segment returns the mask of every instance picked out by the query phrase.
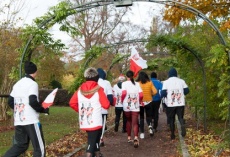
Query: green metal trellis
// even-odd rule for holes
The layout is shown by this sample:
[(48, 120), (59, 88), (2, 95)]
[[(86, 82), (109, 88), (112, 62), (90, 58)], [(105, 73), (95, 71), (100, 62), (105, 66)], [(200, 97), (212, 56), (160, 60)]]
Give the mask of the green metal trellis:
[[(94, 1), (68, 9), (71, 10), (77, 10), (77, 12), (81, 12), (90, 9), (97, 7), (102, 6), (108, 5), (116, 3), (116, 6), (128, 6), (132, 5), (132, 2), (136, 2), (140, 1), (157, 3), (176, 7), (190, 12), (196, 15), (201, 18), (209, 24), (212, 29), (216, 32), (219, 38), (221, 43), (225, 46), (227, 47), (226, 42), (221, 33), (214, 23), (204, 14), (198, 10), (192, 7), (177, 1), (169, 0), (96, 0), (98, 1)], [(22, 64), (23, 64), (26, 53), (28, 53), (30, 57), (32, 53), (29, 49), (31, 42), (36, 34), (31, 34), (31, 36), (28, 40), (23, 50), (22, 56), (20, 62), (20, 67), (19, 71), (20, 79), (22, 76)], [(206, 105), (207, 107), (206, 100), (206, 88), (204, 88), (205, 94), (204, 101), (204, 128), (205, 132), (207, 130), (206, 125)], [(55, 20), (55, 14), (52, 18), (51, 16), (48, 20), (42, 22), (37, 28), (41, 29), (51, 22), (54, 18)], [(226, 49), (226, 51), (228, 55), (229, 64), (230, 66), (230, 51)], [(229, 105), (229, 127), (230, 125), (230, 103)], [(203, 77), (205, 81), (205, 73), (203, 70)], [(229, 99), (230, 101), (230, 90), (228, 94)], [(200, 60), (197, 57), (198, 61)], [(68, 14), (71, 15), (71, 14), (72, 13)]]

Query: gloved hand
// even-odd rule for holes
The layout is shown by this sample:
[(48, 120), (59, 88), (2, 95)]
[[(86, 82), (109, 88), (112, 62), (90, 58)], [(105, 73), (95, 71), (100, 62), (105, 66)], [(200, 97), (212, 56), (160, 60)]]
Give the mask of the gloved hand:
[(49, 115), (49, 108), (44, 108), (43, 114), (44, 113), (47, 115)]

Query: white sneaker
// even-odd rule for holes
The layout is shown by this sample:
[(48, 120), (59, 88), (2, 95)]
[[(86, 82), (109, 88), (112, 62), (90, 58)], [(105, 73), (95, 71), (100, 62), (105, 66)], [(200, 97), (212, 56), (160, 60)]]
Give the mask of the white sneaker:
[(140, 138), (143, 139), (144, 139), (144, 133), (140, 133)]

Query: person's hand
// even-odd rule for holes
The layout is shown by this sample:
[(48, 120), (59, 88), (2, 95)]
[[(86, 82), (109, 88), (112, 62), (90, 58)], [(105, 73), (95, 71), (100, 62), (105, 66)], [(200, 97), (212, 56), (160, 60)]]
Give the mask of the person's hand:
[(48, 115), (49, 115), (49, 108), (45, 108), (44, 111), (45, 114)]

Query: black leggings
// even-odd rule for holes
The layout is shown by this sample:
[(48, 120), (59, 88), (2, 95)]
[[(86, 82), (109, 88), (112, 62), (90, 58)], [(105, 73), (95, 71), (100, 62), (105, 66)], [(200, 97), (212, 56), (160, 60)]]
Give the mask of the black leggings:
[(102, 129), (98, 129), (100, 130), (91, 131), (87, 131), (88, 137), (88, 145), (86, 151), (87, 152), (94, 154), (92, 153), (99, 151), (100, 151), (99, 142), (100, 144), (100, 139), (102, 131)]
[(146, 114), (146, 121), (149, 127), (150, 123), (151, 125), (152, 118), (152, 114), (151, 103), (148, 104), (143, 107), (144, 106), (140, 106), (140, 132), (143, 133), (144, 133), (144, 110)]
[(160, 108), (161, 101), (160, 100), (158, 101), (153, 101), (151, 102), (152, 112), (152, 118), (154, 123), (153, 124), (153, 128), (156, 129), (158, 125), (159, 115), (159, 106)]
[(122, 113), (123, 121), (123, 130), (126, 130), (126, 122), (127, 120), (125, 115), (124, 114), (123, 107), (121, 108), (115, 107), (115, 113), (116, 115), (115, 120), (115, 124), (118, 124), (119, 126), (120, 120), (121, 115)]

